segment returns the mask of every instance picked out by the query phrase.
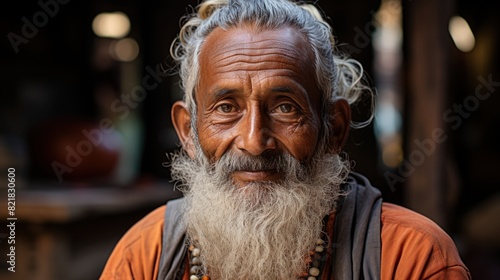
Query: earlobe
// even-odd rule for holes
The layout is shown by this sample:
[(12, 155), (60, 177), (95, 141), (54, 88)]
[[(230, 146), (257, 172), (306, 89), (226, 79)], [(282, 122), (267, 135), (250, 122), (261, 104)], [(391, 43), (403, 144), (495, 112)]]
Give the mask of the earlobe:
[(188, 154), (193, 159), (195, 154), (194, 149), (193, 139), (191, 133), (191, 118), (190, 113), (187, 107), (183, 101), (178, 101), (173, 104), (171, 112), (171, 117), (174, 127), (181, 142), (183, 148)]
[(331, 147), (331, 151), (335, 153), (339, 153), (342, 149), (346, 142), (349, 132), (350, 128), (351, 116), (351, 112), (349, 103), (344, 99), (339, 99), (329, 105), (329, 111), (331, 115), (330, 122), (332, 130), (330, 134), (329, 147)]

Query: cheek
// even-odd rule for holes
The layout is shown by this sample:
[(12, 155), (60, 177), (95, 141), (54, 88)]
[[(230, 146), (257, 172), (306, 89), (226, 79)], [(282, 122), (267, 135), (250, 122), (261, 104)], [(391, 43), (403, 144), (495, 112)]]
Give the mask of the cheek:
[(211, 125), (208, 120), (202, 121), (204, 120), (198, 122), (197, 131), (198, 129), (198, 137), (200, 145), (206, 157), (212, 160), (217, 160), (230, 148), (231, 144), (236, 136), (235, 130), (233, 128), (216, 125)]
[(315, 124), (309, 124), (307, 125), (300, 125), (293, 127), (289, 127), (281, 133), (280, 141), (293, 157), (300, 161), (303, 161), (311, 158), (316, 150), (318, 145), (319, 133), (319, 126)]
[[(300, 161), (308, 160), (313, 156), (317, 148), (320, 130), (319, 120), (311, 117), (294, 124), (277, 122), (271, 122), (267, 128), (270, 136), (276, 140), (276, 148), (281, 151), (290, 153), (295, 158)], [(226, 152), (232, 149), (234, 141), (242, 132), (238, 122), (229, 124), (214, 124), (210, 118), (206, 116), (198, 118), (198, 124), (197, 126), (199, 142), (206, 157), (213, 161), (220, 159)]]

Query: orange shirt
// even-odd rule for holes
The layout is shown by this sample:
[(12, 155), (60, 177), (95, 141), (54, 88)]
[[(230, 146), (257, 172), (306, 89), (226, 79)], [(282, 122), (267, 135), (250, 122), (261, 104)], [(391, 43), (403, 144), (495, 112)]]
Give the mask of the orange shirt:
[[(461, 260), (455, 245), (452, 240), (442, 229), (429, 219), (417, 213), (403, 207), (388, 203), (383, 203), (381, 215), (381, 279), (471, 279), (470, 273)], [(162, 236), (165, 206), (162, 206), (153, 211), (129, 229), (116, 246), (108, 260), (100, 279), (118, 279), (122, 280), (131, 279), (157, 279), (162, 245)], [(189, 279), (189, 275), (185, 274), (183, 279)]]

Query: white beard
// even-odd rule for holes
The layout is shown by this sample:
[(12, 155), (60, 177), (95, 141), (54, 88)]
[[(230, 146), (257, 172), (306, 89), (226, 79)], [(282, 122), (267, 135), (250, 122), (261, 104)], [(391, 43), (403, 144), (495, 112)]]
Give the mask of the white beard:
[(208, 275), (213, 279), (247, 279), (251, 280), (288, 279), (296, 279), (308, 267), (305, 258), (320, 236), (323, 228), (323, 219), (333, 208), (333, 202), (342, 194), (338, 186), (345, 180), (348, 170), (346, 162), (338, 155), (320, 153), (305, 167), (290, 156), (285, 155), (279, 163), (287, 173), (284, 180), (277, 182), (253, 183), (241, 188), (236, 187), (229, 178), (231, 171), (243, 162), (263, 162), (254, 157), (227, 154), (214, 164), (209, 164), (197, 144), (197, 158), (193, 160), (183, 152), (173, 155), (171, 166), (173, 178), (181, 182), (180, 188), (185, 196), (184, 222), (191, 242), (201, 249), (201, 259)]

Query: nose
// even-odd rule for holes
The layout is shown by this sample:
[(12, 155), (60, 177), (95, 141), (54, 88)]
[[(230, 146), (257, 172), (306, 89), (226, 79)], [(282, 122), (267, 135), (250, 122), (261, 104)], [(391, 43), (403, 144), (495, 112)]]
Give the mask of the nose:
[(240, 122), (238, 137), (236, 139), (235, 143), (237, 148), (242, 151), (254, 156), (260, 155), (266, 151), (276, 149), (276, 140), (272, 135), (272, 129), (269, 127), (270, 121), (267, 115), (257, 106), (256, 106), (249, 109)]

